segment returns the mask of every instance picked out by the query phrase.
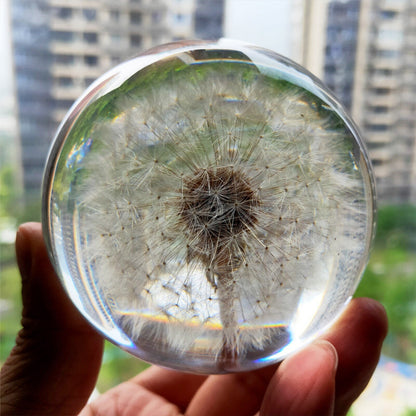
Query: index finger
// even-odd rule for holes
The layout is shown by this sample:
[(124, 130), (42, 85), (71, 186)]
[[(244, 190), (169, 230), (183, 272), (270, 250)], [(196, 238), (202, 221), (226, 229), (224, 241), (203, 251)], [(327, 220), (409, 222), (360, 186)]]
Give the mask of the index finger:
[(387, 317), (383, 306), (375, 300), (366, 298), (352, 299), (347, 309), (348, 313), (344, 313), (323, 338), (329, 341), (337, 350), (339, 359), (336, 380), (335, 415), (345, 415), (353, 402), (361, 393), (369, 381), (377, 365), (380, 355), (382, 344), (387, 333)]
[(192, 374), (184, 373), (174, 370), (152, 366), (132, 379), (131, 381), (164, 398), (177, 406), (183, 412), (185, 411), (189, 403), (198, 390), (208, 377), (204, 375)]

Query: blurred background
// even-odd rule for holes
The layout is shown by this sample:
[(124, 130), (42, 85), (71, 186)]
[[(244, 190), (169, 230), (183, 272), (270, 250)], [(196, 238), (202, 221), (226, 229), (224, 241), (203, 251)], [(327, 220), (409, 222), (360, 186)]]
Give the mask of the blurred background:
[[(329, 87), (348, 110), (362, 131), (376, 175), (379, 208), (376, 240), (370, 261), (357, 294), (379, 299), (386, 307), (390, 322), (390, 329), (378, 368), (369, 386), (349, 413), (355, 416), (416, 415), (416, 260), (416, 0), (116, 0), (0, 0), (0, 315), (0, 364), (4, 362), (13, 345), (20, 323), (20, 282), (14, 255), (15, 228), (24, 220), (40, 221), (40, 186), (47, 153), (56, 128), (73, 102), (91, 82), (112, 66), (158, 44), (181, 39), (214, 39), (225, 36), (264, 46), (289, 57), (307, 68)], [(107, 343), (97, 389), (102, 392), (142, 370), (147, 365)]]

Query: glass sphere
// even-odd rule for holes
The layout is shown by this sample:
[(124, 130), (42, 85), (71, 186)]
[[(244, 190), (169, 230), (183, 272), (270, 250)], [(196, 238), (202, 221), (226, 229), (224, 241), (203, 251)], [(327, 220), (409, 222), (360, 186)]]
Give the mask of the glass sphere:
[(51, 258), (68, 295), (87, 320), (109, 340), (145, 361), (185, 371), (200, 373), (224, 373), (258, 368), (279, 361), (317, 336), (333, 322), (351, 298), (366, 264), (374, 228), (374, 181), (365, 149), (355, 126), (340, 105), (317, 79), (293, 62), (268, 50), (227, 40), (212, 43), (196, 42), (171, 44), (156, 48), (111, 70), (93, 83), (72, 107), (58, 130), (47, 162), (43, 191), (43, 227)]

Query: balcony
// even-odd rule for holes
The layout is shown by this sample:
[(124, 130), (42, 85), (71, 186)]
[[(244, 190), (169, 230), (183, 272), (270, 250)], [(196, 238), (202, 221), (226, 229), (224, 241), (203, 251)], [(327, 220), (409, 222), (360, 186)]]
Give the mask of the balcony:
[(371, 66), (375, 69), (383, 69), (396, 70), (400, 68), (402, 64), (400, 60), (394, 57), (385, 57), (374, 55), (368, 58), (371, 63)]
[(85, 88), (82, 86), (75, 86), (70, 88), (60, 87), (55, 86), (52, 91), (52, 95), (54, 99), (59, 100), (70, 100), (75, 101), (83, 92)]
[(385, 163), (391, 159), (391, 151), (389, 148), (383, 147), (382, 148), (374, 149), (370, 149), (369, 154), (370, 152), (370, 158), (376, 160), (378, 160), (381, 164)]
[(75, 41), (70, 43), (66, 43), (55, 41), (50, 43), (50, 50), (53, 54), (60, 55), (69, 55), (92, 54), (97, 54), (101, 48), (101, 46), (98, 42), (94, 44), (80, 41)]
[(77, 77), (82, 78), (98, 78), (103, 73), (105, 69), (101, 65), (93, 66), (89, 66), (85, 64), (81, 61), (78, 61), (72, 65), (68, 65), (54, 64), (51, 68), (51, 72), (52, 76), (57, 77), (73, 77), (75, 73)]
[(396, 111), (392, 110), (388, 110), (387, 112), (383, 113), (378, 113), (376, 112), (371, 109), (366, 109), (364, 113), (364, 117), (363, 117), (366, 122), (367, 123), (371, 125), (385, 125), (391, 127), (396, 121), (397, 120)]
[[(390, 177), (391, 173), (390, 167), (386, 164), (378, 164), (377, 160), (372, 160), (373, 169), (374, 169), (375, 176), (378, 180), (382, 179), (386, 179)], [(379, 190), (380, 186), (378, 186)]]
[(384, 0), (383, 5), (383, 10), (391, 10), (399, 12), (405, 9), (406, 5), (406, 0)]
[(392, 136), (391, 131), (378, 132), (374, 132), (364, 131), (364, 136), (366, 143), (373, 143), (373, 144), (382, 146), (383, 145), (388, 145), (392, 140)]
[(101, 30), (101, 24), (97, 20), (91, 21), (86, 20), (81, 18), (75, 18), (68, 20), (58, 19), (54, 18), (51, 22), (50, 26), (52, 31), (68, 31), (75, 34), (79, 32), (89, 31), (98, 32)]
[(398, 76), (396, 75), (392, 76), (384, 75), (380, 75), (374, 74), (376, 75), (371, 76), (369, 80), (369, 85), (373, 88), (387, 88), (392, 89), (396, 88), (399, 84)]
[(393, 107), (397, 105), (400, 101), (399, 97), (395, 90), (391, 90), (387, 89), (383, 93), (384, 89), (380, 90), (374, 90), (374, 89), (365, 93), (365, 106), (382, 106)]

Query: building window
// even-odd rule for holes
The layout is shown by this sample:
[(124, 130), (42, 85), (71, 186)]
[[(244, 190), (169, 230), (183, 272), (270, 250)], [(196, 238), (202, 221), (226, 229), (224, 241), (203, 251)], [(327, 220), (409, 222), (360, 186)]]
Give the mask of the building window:
[(383, 132), (389, 130), (389, 128), (390, 126), (386, 124), (366, 124), (365, 126), (366, 130), (373, 132)]
[(178, 13), (180, 14), (174, 14), (174, 19), (175, 23), (181, 24), (185, 22), (186, 20), (186, 16), (183, 14)]
[(381, 149), (385, 148), (386, 146), (386, 144), (382, 142), (374, 142), (371, 141), (367, 142), (367, 145), (370, 150)]
[(141, 24), (142, 20), (142, 14), (139, 12), (131, 12), (130, 15), (130, 23), (133, 24)]
[(88, 55), (84, 56), (84, 61), (87, 66), (97, 66), (98, 64), (98, 56), (92, 55)]
[(69, 65), (74, 63), (75, 62), (75, 58), (74, 55), (64, 54), (58, 54), (54, 55), (54, 62), (57, 64)]
[(63, 109), (66, 110), (70, 108), (72, 106), (73, 102), (72, 100), (67, 100), (63, 99), (61, 100), (56, 100), (56, 103), (59, 109)]
[(71, 19), (73, 10), (71, 8), (65, 7), (54, 7), (52, 11), (54, 16), (55, 16), (58, 18), (66, 20), (67, 19)]
[(385, 95), (390, 93), (391, 91), (391, 89), (389, 88), (375, 88), (374, 91), (375, 94), (378, 95)]
[(382, 160), (378, 159), (372, 159), (372, 164), (374, 167), (378, 166), (382, 166), (384, 164)]
[(325, 66), (325, 73), (328, 74), (335, 74), (337, 72), (337, 68), (335, 64), (333, 63), (327, 63)]
[(110, 10), (110, 20), (116, 22), (118, 22), (120, 19), (120, 14), (119, 10)]
[(87, 8), (82, 10), (82, 13), (85, 19), (89, 21), (93, 21), (96, 20), (97, 12), (95, 9), (89, 9)]
[(56, 41), (63, 42), (71, 42), (73, 39), (73, 32), (67, 31), (52, 31), (52, 39)]
[(121, 35), (119, 34), (111, 34), (110, 37), (112, 43), (115, 44), (119, 44), (121, 41)]
[(397, 16), (397, 11), (393, 10), (382, 10), (381, 12), (381, 16), (384, 20), (388, 20), (392, 19)]
[(376, 76), (384, 76), (388, 77), (393, 75), (394, 74), (394, 70), (389, 68), (378, 68), (374, 70), (373, 73)]
[(369, 107), (369, 110), (376, 114), (383, 114), (388, 112), (390, 107), (384, 106), (378, 105), (380, 106), (373, 106)]
[(63, 87), (72, 87), (73, 85), (73, 79), (70, 77), (63, 76), (57, 78), (57, 82), (58, 86)]
[(162, 14), (159, 12), (153, 12), (152, 15), (152, 22), (155, 23), (159, 23), (162, 19)]
[(142, 45), (142, 37), (139, 35), (130, 35), (130, 42), (131, 46), (136, 47), (141, 47)]
[(93, 83), (96, 79), (94, 78), (85, 78), (84, 83), (85, 81), (85, 86), (87, 87)]
[(403, 31), (401, 30), (389, 29), (381, 29), (383, 30), (379, 30), (377, 37), (378, 37), (378, 40), (381, 44), (385, 42), (392, 42), (399, 43), (403, 41)]
[(377, 56), (381, 58), (394, 59), (400, 57), (400, 51), (398, 50), (378, 50), (377, 52)]
[(83, 38), (86, 43), (88, 43), (93, 44), (98, 42), (98, 35), (97, 33), (87, 32), (83, 34)]

